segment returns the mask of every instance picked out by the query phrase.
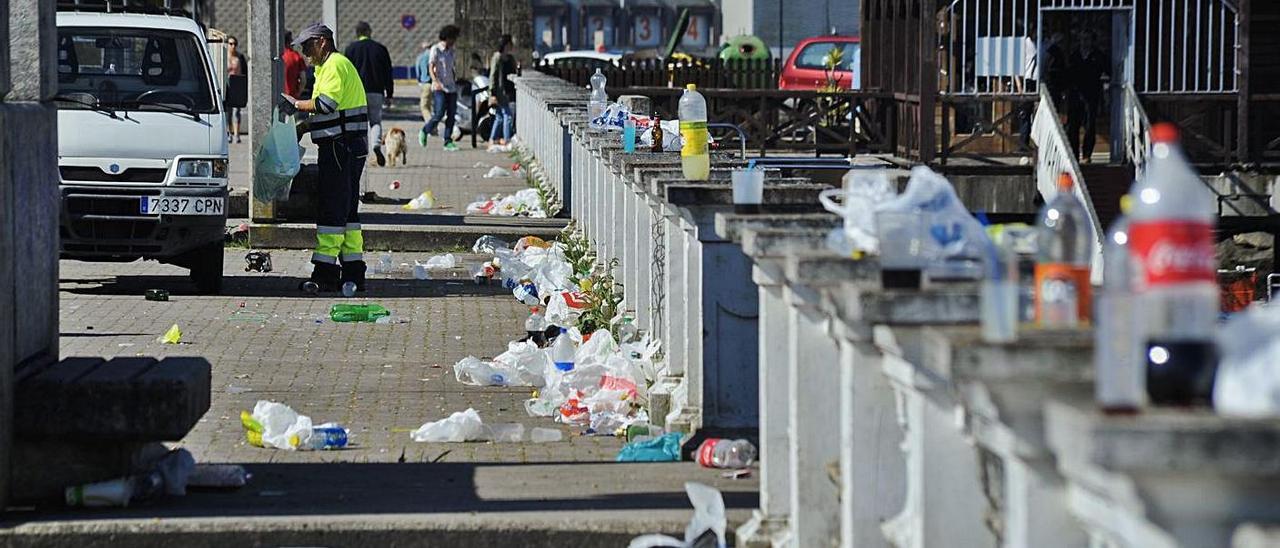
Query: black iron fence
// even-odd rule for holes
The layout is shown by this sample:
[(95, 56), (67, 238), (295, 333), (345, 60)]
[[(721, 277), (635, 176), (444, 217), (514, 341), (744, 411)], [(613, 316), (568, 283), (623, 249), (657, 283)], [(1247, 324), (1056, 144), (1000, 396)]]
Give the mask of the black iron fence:
[(700, 88), (731, 89), (777, 89), (781, 67), (781, 60), (707, 59), (676, 61), (656, 59), (627, 59), (611, 62), (600, 60), (576, 58), (557, 60), (553, 62), (543, 61), (535, 65), (535, 69), (581, 86), (588, 86), (590, 78), (598, 67), (604, 73), (611, 88), (630, 87), (670, 87), (683, 88), (691, 82)]

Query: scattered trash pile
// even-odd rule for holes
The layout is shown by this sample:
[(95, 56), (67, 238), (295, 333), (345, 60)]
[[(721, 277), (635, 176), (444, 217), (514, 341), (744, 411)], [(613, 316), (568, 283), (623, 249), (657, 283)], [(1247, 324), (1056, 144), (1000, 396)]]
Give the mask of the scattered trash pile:
[(336, 423), (326, 423), (315, 426), (309, 416), (300, 414), (285, 404), (260, 399), (256, 404), (252, 412), (242, 410), (240, 418), (247, 442), (256, 447), (281, 449), (290, 451), (297, 450), (315, 450), (338, 449), (346, 447), (348, 443), (349, 430)]
[(251, 476), (242, 466), (222, 464), (197, 464), (189, 450), (179, 448), (170, 451), (160, 458), (149, 471), (110, 480), (68, 487), (64, 491), (65, 505), (73, 507), (126, 507), (132, 504), (151, 502), (167, 496), (185, 496), (188, 488), (204, 488), (221, 489), (244, 487)]
[(511, 217), (518, 216), (524, 216), (534, 218), (546, 218), (547, 216), (537, 189), (526, 188), (509, 195), (497, 194), (487, 198), (481, 197), (467, 205), (466, 214), (477, 215), (490, 215)]

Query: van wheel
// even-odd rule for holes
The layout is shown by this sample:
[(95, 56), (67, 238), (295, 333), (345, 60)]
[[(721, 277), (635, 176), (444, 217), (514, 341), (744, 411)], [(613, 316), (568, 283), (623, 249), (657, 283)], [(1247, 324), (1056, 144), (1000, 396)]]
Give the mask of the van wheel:
[(189, 266), (191, 279), (195, 282), (199, 294), (214, 295), (221, 293), (223, 278), (223, 261), (224, 255), (222, 242), (215, 242), (197, 249), (193, 254)]

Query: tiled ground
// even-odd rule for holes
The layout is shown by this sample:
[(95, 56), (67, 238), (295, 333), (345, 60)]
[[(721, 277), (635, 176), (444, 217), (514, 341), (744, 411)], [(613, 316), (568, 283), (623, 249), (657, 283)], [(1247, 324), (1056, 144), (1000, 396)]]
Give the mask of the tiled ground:
[[(305, 271), (307, 252), (274, 251), (275, 273), (244, 273), (243, 249), (226, 252), (226, 291), (218, 297), (196, 296), (182, 269), (155, 263), (102, 264), (67, 261), (62, 262), (61, 356), (199, 355), (213, 362), (213, 407), (182, 443), (202, 462), (397, 462), (401, 457), (410, 462), (540, 462), (611, 461), (621, 444), (615, 438), (575, 436), (568, 427), (563, 442), (543, 444), (421, 444), (410, 441), (408, 432), (424, 423), (473, 406), (486, 422), (522, 422), (528, 427), (559, 427), (548, 419), (528, 417), (522, 405), (531, 388), (466, 387), (455, 380), (451, 365), (468, 354), (488, 358), (504, 351), (508, 341), (523, 336), (524, 307), (498, 286), (474, 286), (459, 269), (450, 280), (415, 280), (406, 265), (387, 275), (373, 275), (367, 300), (383, 304), (402, 322), (390, 325), (334, 323), (327, 318), (327, 309), (341, 297), (304, 298), (295, 288)], [(352, 430), (352, 449), (335, 452), (290, 453), (257, 448), (244, 443), (237, 415), (261, 398), (284, 402), (318, 421), (338, 421)], [(175, 322), (183, 330), (183, 345), (161, 345), (154, 340)], [(155, 287), (169, 288), (172, 294), (170, 302), (146, 302), (143, 291)], [(427, 259), (425, 254), (395, 256), (396, 263)]]

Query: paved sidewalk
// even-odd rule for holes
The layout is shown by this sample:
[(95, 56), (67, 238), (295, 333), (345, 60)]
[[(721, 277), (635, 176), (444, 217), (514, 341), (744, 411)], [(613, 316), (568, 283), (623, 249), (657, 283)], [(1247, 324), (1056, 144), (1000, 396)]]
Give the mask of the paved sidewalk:
[[(325, 317), (329, 306), (342, 298), (300, 296), (295, 287), (306, 272), (307, 252), (273, 251), (274, 273), (243, 273), (243, 250), (227, 249), (225, 295), (197, 297), (183, 270), (153, 263), (106, 264), (61, 262), (61, 356), (199, 355), (213, 363), (212, 408), (181, 443), (204, 463), (243, 463), (253, 475), (248, 487), (226, 492), (192, 492), (185, 497), (127, 509), (76, 511), (57, 508), (11, 512), (0, 519), (0, 537), (24, 545), (93, 546), (108, 538), (143, 546), (311, 545), (446, 546), (623, 546), (631, 536), (652, 531), (679, 535), (691, 514), (683, 488), (684, 481), (705, 482), (724, 491), (731, 526), (745, 521), (757, 503), (757, 479), (731, 480), (693, 463), (621, 464), (611, 462), (622, 444), (617, 438), (583, 436), (546, 418), (528, 417), (522, 406), (532, 389), (464, 386), (455, 380), (451, 365), (467, 354), (491, 358), (522, 333), (525, 308), (498, 286), (475, 286), (460, 268), (439, 280), (415, 280), (406, 265), (372, 277), (368, 299), (387, 306), (401, 324), (336, 324)], [(290, 452), (251, 447), (244, 441), (238, 415), (260, 399), (282, 401), (318, 421), (337, 421), (351, 429), (351, 448), (342, 451)], [(561, 442), (420, 444), (409, 440), (409, 430), (472, 406), (487, 423), (518, 422), (531, 427), (559, 428), (565, 435)], [(158, 345), (155, 338), (175, 322), (183, 329), (183, 345)], [(157, 287), (170, 289), (170, 302), (145, 301), (144, 290)], [(396, 264), (426, 259), (425, 254), (397, 254)], [(468, 265), (480, 257), (459, 256)]]
[[(201, 462), (396, 462), (403, 456), (407, 462), (542, 462), (611, 461), (621, 443), (616, 438), (575, 436), (565, 427), (565, 442), (542, 444), (420, 444), (410, 441), (408, 432), (424, 423), (470, 407), (476, 408), (486, 422), (521, 422), (528, 426), (559, 427), (547, 419), (528, 417), (522, 403), (531, 395), (531, 388), (476, 388), (455, 381), (451, 365), (465, 356), (491, 357), (505, 350), (508, 341), (522, 337), (525, 308), (498, 286), (475, 286), (460, 267), (450, 280), (415, 280), (411, 274), (412, 261), (428, 259), (428, 253), (394, 255), (396, 270), (388, 275), (372, 275), (367, 301), (384, 304), (400, 322), (390, 325), (333, 323), (326, 315), (332, 303), (349, 301), (339, 296), (308, 298), (296, 291), (310, 254), (302, 251), (273, 251), (274, 273), (244, 273), (243, 250), (227, 250), (225, 261), (227, 278), (224, 296), (196, 296), (182, 269), (154, 263), (105, 264), (62, 261), (61, 356), (199, 355), (212, 361), (214, 395), (210, 412), (183, 442)], [(238, 416), (261, 398), (285, 402), (319, 422), (336, 421), (352, 429), (352, 449), (334, 452), (279, 452), (252, 447), (244, 443)], [(183, 345), (160, 345), (155, 339), (175, 322), (183, 329)], [(170, 288), (170, 302), (144, 301), (143, 292), (152, 287)], [(479, 262), (479, 256), (461, 256), (465, 266)]]

